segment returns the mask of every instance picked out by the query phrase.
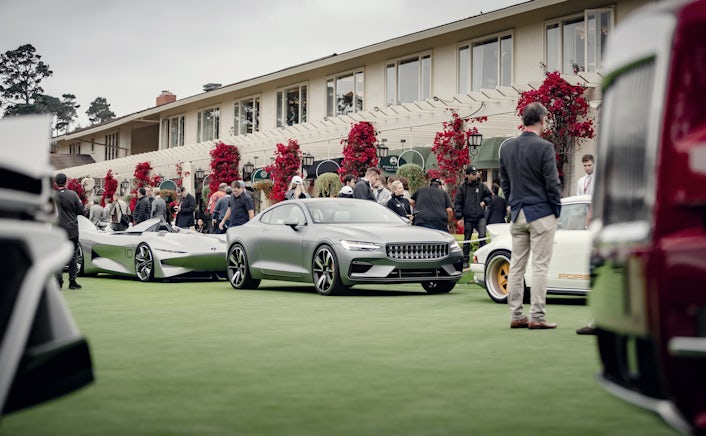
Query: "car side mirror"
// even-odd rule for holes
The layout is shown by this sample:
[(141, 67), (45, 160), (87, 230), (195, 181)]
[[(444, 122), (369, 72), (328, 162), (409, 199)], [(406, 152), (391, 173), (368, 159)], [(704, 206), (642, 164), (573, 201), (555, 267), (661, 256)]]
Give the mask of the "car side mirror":
[(290, 226), (293, 230), (297, 230), (295, 229), (300, 225), (299, 220), (298, 218), (294, 217), (289, 217), (284, 220), (284, 225)]

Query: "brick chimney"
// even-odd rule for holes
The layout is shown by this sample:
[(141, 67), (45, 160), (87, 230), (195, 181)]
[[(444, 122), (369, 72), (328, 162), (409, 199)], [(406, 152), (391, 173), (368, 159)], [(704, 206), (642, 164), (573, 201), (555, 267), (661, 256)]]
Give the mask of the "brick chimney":
[(166, 104), (171, 103), (176, 101), (176, 95), (167, 90), (164, 90), (156, 99), (156, 106), (160, 106)]

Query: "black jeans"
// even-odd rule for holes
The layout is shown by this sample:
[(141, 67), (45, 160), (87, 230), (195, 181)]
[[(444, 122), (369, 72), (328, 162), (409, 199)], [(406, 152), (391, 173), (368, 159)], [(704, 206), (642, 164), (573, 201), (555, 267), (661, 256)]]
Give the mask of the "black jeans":
[[(71, 282), (75, 281), (78, 273), (78, 261), (79, 243), (79, 239), (80, 238), (76, 237), (69, 240), (74, 244), (74, 250), (69, 265), (68, 263), (69, 275), (69, 281)], [(63, 271), (59, 271), (56, 275), (57, 280), (61, 286), (63, 283)]]
[[(464, 220), (464, 241), (470, 241), (473, 233), (474, 229), (477, 230), (479, 239), (484, 239), (486, 236), (486, 220), (484, 217), (472, 220)], [(463, 246), (463, 256), (465, 262), (469, 262), (470, 251), (471, 245), (469, 242), (465, 242)], [(485, 239), (484, 240), (479, 241), (479, 248), (484, 246), (486, 243)]]

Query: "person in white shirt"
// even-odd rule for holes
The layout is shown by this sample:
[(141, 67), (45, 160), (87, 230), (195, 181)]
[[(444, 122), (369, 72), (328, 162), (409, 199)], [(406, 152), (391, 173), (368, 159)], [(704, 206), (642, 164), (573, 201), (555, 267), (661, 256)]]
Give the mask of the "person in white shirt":
[(594, 158), (592, 154), (586, 154), (582, 156), (582, 163), (586, 174), (578, 180), (577, 185), (577, 195), (593, 195), (595, 177), (594, 170)]

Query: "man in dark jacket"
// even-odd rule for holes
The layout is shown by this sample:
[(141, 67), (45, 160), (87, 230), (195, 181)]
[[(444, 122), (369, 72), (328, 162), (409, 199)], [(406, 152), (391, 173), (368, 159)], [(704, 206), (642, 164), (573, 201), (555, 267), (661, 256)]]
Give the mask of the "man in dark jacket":
[[(535, 102), (526, 106), (522, 114), (524, 132), (519, 136), (504, 143), (500, 150), (500, 180), (503, 191), (510, 205), (511, 213), (512, 253), (508, 282), (508, 302), (511, 318), (510, 328), (551, 329), (558, 327), (556, 323), (547, 322), (545, 318), (547, 272), (552, 258), (554, 237), (561, 208), (561, 193), (554, 148), (553, 144), (540, 138), (546, 127), (547, 110), (541, 103)], [(529, 319), (523, 313), (524, 274), (531, 252), (533, 265), (531, 289), (531, 306)]]
[(175, 222), (175, 226), (187, 229), (194, 225), (194, 213), (196, 205), (194, 197), (188, 192), (184, 186), (181, 186), (178, 190), (180, 193), (180, 202), (177, 208), (177, 214)]
[(377, 181), (380, 177), (379, 170), (373, 167), (369, 167), (366, 171), (365, 176), (359, 179), (355, 185), (353, 189), (353, 198), (362, 199), (366, 199), (376, 201), (376, 198), (373, 192), (373, 187)]
[[(58, 226), (62, 228), (66, 231), (68, 239), (74, 244), (74, 252), (69, 265), (69, 289), (81, 289), (81, 287), (76, 281), (78, 270), (79, 232), (77, 216), (83, 214), (84, 208), (82, 203), (77, 193), (66, 188), (67, 176), (63, 173), (58, 173), (55, 177), (55, 181), (58, 188), (55, 194), (55, 199), (58, 215)], [(63, 286), (63, 272), (59, 271), (56, 276), (61, 289)]]
[(146, 196), (146, 188), (141, 186), (138, 190), (138, 199), (135, 206), (133, 214), (134, 223), (138, 224), (150, 218), (151, 211), (150, 207), (149, 200)]
[(470, 252), (470, 242), (474, 229), (478, 231), (479, 247), (485, 246), (486, 228), (485, 208), (490, 204), (492, 195), (489, 189), (480, 179), (477, 169), (472, 164), (465, 169), (466, 179), (459, 187), (455, 197), (454, 206), (454, 211), (456, 219), (464, 219), (464, 242), (463, 248), (464, 258), (464, 268), (468, 267)]

